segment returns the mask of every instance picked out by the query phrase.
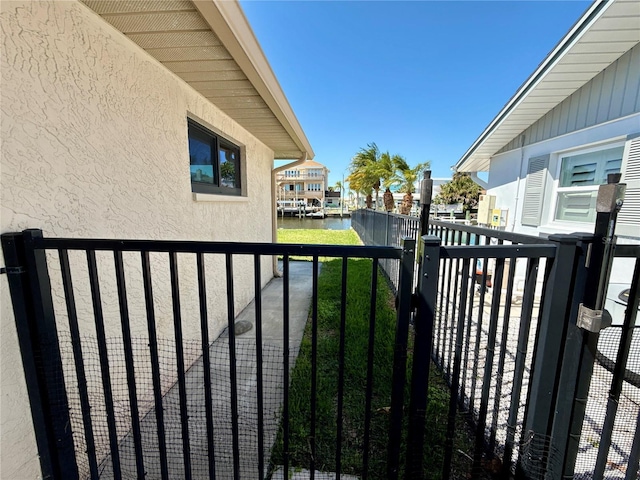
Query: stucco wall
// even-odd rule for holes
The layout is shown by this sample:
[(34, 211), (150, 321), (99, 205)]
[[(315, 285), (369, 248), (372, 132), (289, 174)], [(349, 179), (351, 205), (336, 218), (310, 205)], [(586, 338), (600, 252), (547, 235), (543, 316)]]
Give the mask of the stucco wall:
[[(40, 227), (46, 236), (250, 241), (271, 242), (271, 185), (272, 151), (83, 5), (73, 1), (53, 1), (1, 2), (0, 24), (2, 29), (1, 97), (2, 167), (1, 173), (2, 233)], [(0, 279), (1, 331), (0, 478), (38, 478), (39, 466), (6, 278)], [(242, 147), (247, 196), (243, 201), (194, 201), (191, 191), (186, 116), (193, 117)], [(180, 257), (182, 312), (186, 339), (199, 339), (194, 258)], [(225, 284), (222, 258), (208, 259), (210, 334), (213, 339), (226, 324)], [(173, 338), (167, 258), (157, 255), (152, 260), (159, 337)], [(116, 289), (112, 279), (112, 258), (99, 258), (108, 337), (119, 335)], [(134, 335), (145, 341), (144, 306), (140, 301), (139, 257), (128, 257), (127, 264)], [(83, 332), (90, 337), (93, 320), (84, 259), (72, 259)], [(236, 313), (253, 297), (252, 260), (236, 258), (235, 263)], [(62, 331), (65, 323), (58, 268), (51, 266), (56, 312)], [(270, 259), (263, 259), (263, 285), (271, 275)]]

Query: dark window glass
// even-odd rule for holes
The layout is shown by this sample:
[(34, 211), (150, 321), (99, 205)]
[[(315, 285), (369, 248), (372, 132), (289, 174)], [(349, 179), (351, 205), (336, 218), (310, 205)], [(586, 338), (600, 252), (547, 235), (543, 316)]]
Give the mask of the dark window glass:
[(190, 167), (192, 191), (196, 193), (205, 193), (241, 195), (240, 171), (240, 149), (231, 143), (219, 137), (192, 120), (188, 120)]
[(237, 147), (231, 147), (224, 143), (221, 143), (219, 150), (220, 167), (221, 177), (221, 186), (229, 188), (236, 188), (239, 184), (237, 177), (238, 168), (237, 167), (239, 163), (239, 152)]

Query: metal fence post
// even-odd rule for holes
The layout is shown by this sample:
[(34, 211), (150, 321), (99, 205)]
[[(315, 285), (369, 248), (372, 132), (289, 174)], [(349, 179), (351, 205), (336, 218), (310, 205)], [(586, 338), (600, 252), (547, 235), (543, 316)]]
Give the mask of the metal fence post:
[(414, 323), (415, 332), (409, 413), (409, 426), (408, 430), (406, 478), (421, 478), (423, 474), (423, 458), (424, 436), (428, 389), (434, 319), (435, 315), (440, 254), (440, 237), (424, 235), (419, 241), (423, 243), (422, 252), (422, 259), (420, 263), (418, 295), (418, 308)]
[(426, 169), (423, 173), (423, 178), (421, 182), (421, 193), (420, 202), (421, 206), (420, 227), (420, 235), (422, 236), (427, 235), (431, 203), (431, 199), (433, 188), (433, 181), (431, 178), (431, 171)]
[(409, 327), (412, 304), (411, 300), (413, 283), (413, 274), (415, 262), (415, 240), (405, 236), (402, 241), (402, 255), (399, 280), (397, 302), (397, 316), (393, 372), (388, 449), (387, 479), (398, 480), (399, 471), (404, 395), (406, 379), (407, 348)]
[(390, 216), (388, 211), (385, 216), (385, 240), (384, 245), (387, 246), (389, 245), (389, 218)]
[(54, 314), (50, 283), (44, 251), (34, 249), (34, 241), (42, 237), (42, 230), (31, 229), (20, 233), (2, 234), (2, 243), (19, 343), (43, 478), (77, 479), (79, 475), (76, 460), (67, 399)]
[(548, 282), (545, 287), (544, 300), (538, 326), (537, 340), (530, 379), (528, 404), (525, 415), (523, 442), (528, 442), (526, 455), (521, 455), (518, 464), (518, 473), (527, 479), (530, 472), (540, 472), (545, 470), (548, 457), (549, 439), (557, 391), (557, 377), (560, 372), (562, 354), (569, 316), (577, 253), (577, 238), (571, 235), (559, 235), (550, 235), (549, 240), (557, 244), (556, 253)]
[(569, 434), (574, 397), (580, 365), (580, 358), (582, 346), (582, 331), (576, 324), (580, 304), (584, 301), (585, 297), (588, 272), (586, 267), (587, 253), (590, 249), (594, 238), (592, 234), (574, 234), (578, 239), (578, 253), (577, 266), (574, 276), (574, 281), (569, 318), (564, 349), (558, 383), (558, 390), (555, 411), (551, 433), (551, 450), (555, 457), (548, 463), (547, 470), (551, 478), (560, 478), (562, 465), (561, 460), (565, 458)]
[[(599, 187), (597, 202), (597, 213), (594, 234), (594, 239), (590, 249), (587, 269), (588, 269), (585, 291), (590, 293), (585, 297), (583, 306), (594, 312), (602, 310), (604, 305), (615, 245), (615, 239), (614, 234), (617, 215), (621, 207), (625, 191), (625, 184), (619, 184), (620, 174), (609, 175), (608, 183)], [(590, 329), (582, 329), (581, 350), (579, 358), (578, 378), (574, 398), (573, 411), (571, 417), (571, 426), (566, 453), (563, 459), (563, 471), (564, 477), (572, 478), (579, 447), (581, 433), (586, 407), (586, 401), (589, 391), (599, 336), (599, 330), (607, 326), (600, 317), (599, 324)]]

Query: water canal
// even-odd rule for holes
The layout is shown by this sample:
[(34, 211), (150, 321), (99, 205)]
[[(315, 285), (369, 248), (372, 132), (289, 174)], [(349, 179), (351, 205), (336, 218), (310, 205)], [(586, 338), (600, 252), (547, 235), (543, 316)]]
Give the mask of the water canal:
[(348, 230), (351, 226), (351, 220), (348, 216), (343, 218), (337, 217), (327, 217), (323, 219), (300, 218), (292, 217), (278, 217), (277, 222), (277, 227), (285, 229), (312, 229), (335, 230)]

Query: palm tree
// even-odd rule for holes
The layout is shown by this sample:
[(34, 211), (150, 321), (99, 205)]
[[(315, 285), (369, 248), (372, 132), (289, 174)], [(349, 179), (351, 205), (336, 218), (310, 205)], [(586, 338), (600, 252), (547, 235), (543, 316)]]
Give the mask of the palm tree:
[(397, 176), (396, 169), (396, 158), (402, 158), (396, 155), (391, 156), (388, 151), (381, 155), (376, 167), (376, 173), (382, 181), (382, 185), (385, 189), (383, 196), (383, 201), (386, 211), (389, 212), (393, 210), (394, 204), (393, 195), (390, 188), (395, 185)]
[[(351, 189), (356, 192), (356, 201), (358, 206), (360, 204), (359, 197), (360, 199), (360, 194), (367, 195), (370, 202), (371, 195), (370, 197), (371, 190), (369, 187), (368, 191), (366, 187), (365, 177), (363, 172), (358, 170), (351, 173), (347, 179), (349, 181)], [(370, 208), (370, 204), (368, 204), (366, 208)]]
[(415, 189), (415, 184), (420, 173), (424, 170), (430, 168), (430, 162), (426, 162), (420, 163), (412, 168), (409, 165), (401, 156), (396, 159), (396, 168), (398, 172), (398, 179), (400, 186), (400, 191), (405, 193), (400, 209), (400, 213), (407, 216), (410, 212), (413, 204), (413, 193)]
[(358, 193), (362, 193), (366, 195), (367, 208), (371, 208), (372, 202), (372, 191), (376, 191), (376, 205), (377, 207), (378, 194), (380, 186), (380, 179), (377, 164), (380, 158), (380, 153), (376, 143), (372, 143), (363, 148), (352, 158), (349, 168), (351, 173), (347, 179), (354, 190)]

